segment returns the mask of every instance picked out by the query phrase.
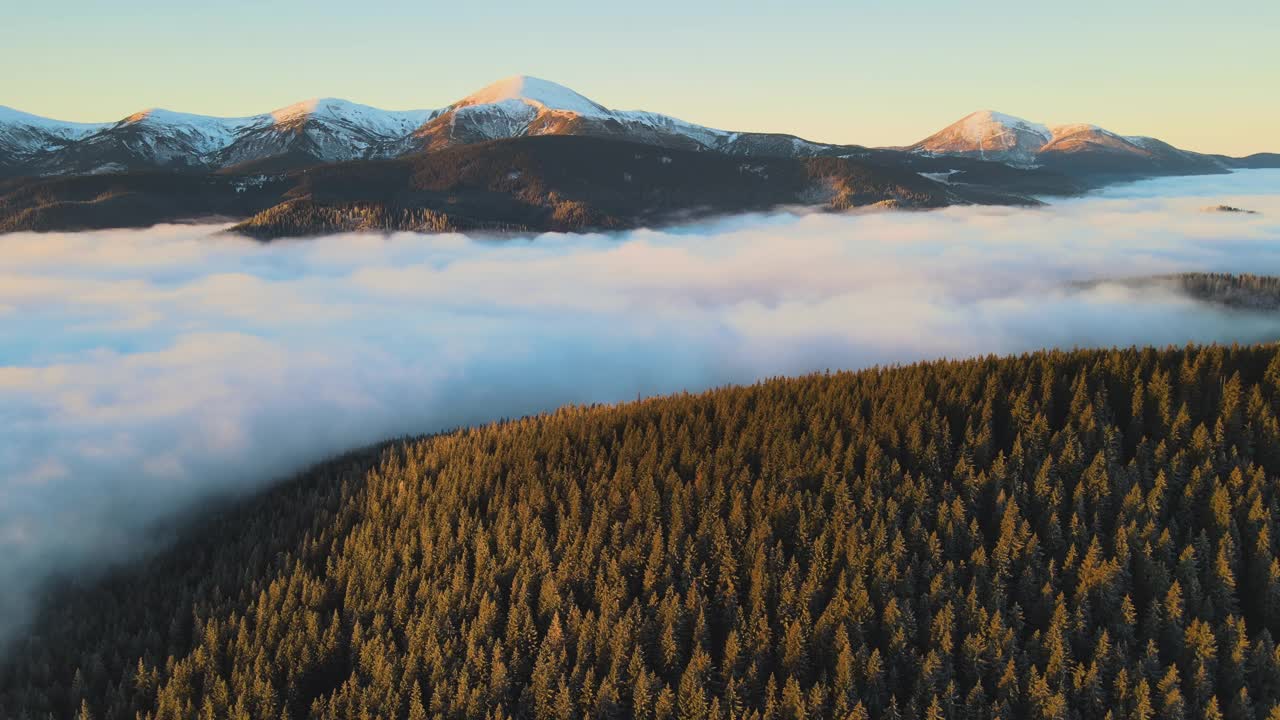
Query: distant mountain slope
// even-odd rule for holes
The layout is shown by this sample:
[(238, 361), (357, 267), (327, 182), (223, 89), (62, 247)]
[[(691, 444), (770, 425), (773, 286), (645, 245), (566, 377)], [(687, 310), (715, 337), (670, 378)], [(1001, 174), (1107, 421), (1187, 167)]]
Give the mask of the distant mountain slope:
[(209, 157), (208, 164), (217, 168), (229, 168), (258, 163), (274, 158), (290, 158), (290, 166), (297, 166), (359, 159), (391, 157), (400, 154), (399, 145), (406, 136), (439, 112), (434, 110), (386, 111), (337, 99), (328, 98), (308, 101), (273, 111), (268, 120), (245, 129)]
[(1052, 139), (1052, 134), (1046, 126), (994, 111), (987, 110), (973, 113), (909, 148), (914, 151), (942, 155), (952, 155), (1019, 164), (1034, 164), (1036, 153)]
[(241, 504), (192, 517), (177, 546), (97, 582), (67, 583), (0, 664), (0, 718), (245, 718), (716, 719), (839, 720), (1071, 718), (1269, 718), (1280, 701), (1280, 554), (1272, 538), (1280, 535), (1280, 352), (1262, 346), (1048, 352), (807, 376), (610, 406), (580, 408), (380, 446), (334, 459)]
[(906, 149), (923, 155), (964, 157), (998, 161), (1024, 167), (1042, 167), (1076, 176), (1105, 177), (1221, 173), (1236, 167), (1244, 167), (1246, 161), (1185, 151), (1155, 138), (1135, 136), (1123, 136), (1090, 124), (1049, 126), (993, 111), (980, 111), (969, 115)]
[(1228, 167), (1214, 157), (1179, 149), (1158, 139), (1138, 136), (1123, 137), (1092, 125), (1073, 125), (1054, 128), (1054, 137), (1036, 155), (1037, 162), (1044, 167), (1074, 175), (1121, 176), (1212, 174), (1228, 171)]
[(1235, 168), (1248, 169), (1271, 168), (1280, 168), (1280, 153), (1273, 153), (1261, 152), (1242, 157), (1232, 157), (1220, 155), (1214, 156), (1226, 165)]
[[(768, 209), (785, 204), (838, 210), (886, 202), (899, 207), (936, 207), (975, 199), (906, 170), (846, 159), (763, 158), (747, 162), (724, 154), (662, 148), (598, 138), (546, 136), (458, 146), (403, 160), (319, 168), (301, 175), (287, 202), (266, 210), (236, 227), (238, 231), (264, 238), (350, 230), (464, 230), (473, 229), (570, 231), (627, 228), (645, 224), (659, 224), (711, 214)], [(1031, 202), (1004, 194), (1004, 202)]]
[(1239, 310), (1254, 311), (1280, 311), (1280, 277), (1249, 274), (1205, 273), (1179, 273), (1175, 274), (1100, 280), (1074, 285), (1079, 288), (1092, 288), (1109, 285), (1116, 285), (1136, 289), (1164, 289), (1182, 293), (1196, 300)]
[(90, 174), (160, 169), (181, 170), (201, 170), (208, 167), (208, 157), (228, 144), (241, 133), (266, 122), (264, 117), (230, 118), (217, 118), (158, 109), (149, 109), (132, 115), (65, 145), (33, 154), (29, 163), (42, 174), (57, 175)]
[(991, 187), (936, 182), (911, 169), (851, 158), (740, 158), (716, 152), (681, 150), (591, 137), (543, 136), (462, 145), (400, 159), (331, 164), (280, 174), (225, 173), (175, 176), (172, 184), (155, 172), (72, 177), (0, 183), (0, 231), (72, 229), (146, 225), (208, 214), (244, 218), (236, 230), (262, 239), (353, 230), (586, 230), (626, 228), (717, 214), (795, 205), (819, 209), (845, 209), (874, 205), (922, 209), (962, 203), (1035, 204), (1025, 196)]

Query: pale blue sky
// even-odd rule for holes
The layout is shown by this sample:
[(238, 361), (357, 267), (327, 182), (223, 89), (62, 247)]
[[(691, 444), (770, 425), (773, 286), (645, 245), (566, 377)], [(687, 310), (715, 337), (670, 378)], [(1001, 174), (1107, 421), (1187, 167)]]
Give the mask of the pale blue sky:
[(610, 107), (648, 109), (728, 129), (792, 132), (816, 140), (884, 145), (910, 143), (975, 109), (990, 108), (1048, 123), (1093, 122), (1125, 134), (1153, 134), (1190, 149), (1218, 152), (1280, 151), (1274, 132), (1280, 127), (1280, 2), (1260, 0), (1208, 3), (1177, 0), (915, 2), (662, 0), (623, 4), (568, 0), (527, 2), (409, 2), (397, 0), (228, 0), (194, 3), (165, 0), (63, 0), (57, 3), (9, 0), (0, 29), (0, 104), (67, 120), (110, 120), (152, 106), (219, 115), (254, 114), (313, 96), (337, 96), (390, 109), (442, 106), (498, 78), (522, 72), (560, 82)]

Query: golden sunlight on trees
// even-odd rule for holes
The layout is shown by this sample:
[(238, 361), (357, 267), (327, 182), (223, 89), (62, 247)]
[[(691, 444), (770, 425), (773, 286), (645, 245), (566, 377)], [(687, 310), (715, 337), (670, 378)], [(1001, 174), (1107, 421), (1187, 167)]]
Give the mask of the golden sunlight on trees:
[(1143, 720), (1280, 718), (1280, 564), (1272, 541), (1280, 514), (1280, 354), (1273, 348), (1200, 349), (1054, 352), (805, 377), (616, 406), (583, 408), (389, 445), (332, 460), (275, 490), (210, 517), (177, 547), (96, 587), (63, 590), (0, 673), (2, 717), (279, 718), (757, 718), (1105, 718)]

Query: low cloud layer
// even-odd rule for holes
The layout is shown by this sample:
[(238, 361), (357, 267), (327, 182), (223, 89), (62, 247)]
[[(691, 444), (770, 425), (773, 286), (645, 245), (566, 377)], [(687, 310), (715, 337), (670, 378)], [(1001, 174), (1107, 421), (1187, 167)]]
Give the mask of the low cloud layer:
[[(153, 523), (212, 494), (252, 489), (327, 455), (378, 440), (550, 409), (566, 403), (605, 402), (815, 370), (1058, 347), (1270, 340), (1280, 338), (1280, 316), (1226, 311), (1165, 290), (1105, 285), (1081, 293), (1063, 289), (1067, 282), (1183, 271), (1280, 273), (1280, 171), (1255, 171), (1228, 176), (1143, 182), (1043, 209), (961, 208), (925, 213), (745, 216), (664, 231), (479, 240), (456, 235), (353, 235), (262, 245), (218, 234), (209, 226), (171, 226), (142, 231), (0, 236), (0, 582), (0, 618), (22, 619), (43, 580), (130, 556)], [(1220, 202), (1260, 211), (1257, 215), (1203, 212)]]

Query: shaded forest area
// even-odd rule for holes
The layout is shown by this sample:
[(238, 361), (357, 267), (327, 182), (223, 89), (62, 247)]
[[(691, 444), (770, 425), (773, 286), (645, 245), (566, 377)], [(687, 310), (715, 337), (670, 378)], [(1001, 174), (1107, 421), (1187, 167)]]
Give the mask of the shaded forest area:
[(1259, 310), (1280, 310), (1280, 277), (1248, 274), (1206, 273), (1187, 273), (1171, 278), (1181, 285), (1182, 289), (1194, 298), (1217, 303), (1233, 308)]
[(553, 414), (393, 444), (336, 459), (206, 520), (173, 549), (93, 586), (61, 590), (0, 669), (0, 716), (127, 718), (878, 718), (1280, 718), (1280, 562), (1272, 539), (1280, 513), (1280, 352), (1271, 347), (1053, 352), (802, 377), (621, 405), (563, 409)]
[(1112, 284), (1118, 284), (1128, 288), (1140, 290), (1160, 289), (1178, 292), (1196, 300), (1242, 311), (1265, 311), (1280, 310), (1280, 277), (1267, 275), (1219, 273), (1177, 273), (1175, 274), (1143, 276), (1118, 279), (1106, 279), (1075, 283), (1070, 288), (1078, 290), (1088, 290)]
[[(939, 160), (872, 152), (873, 159), (754, 157), (661, 148), (630, 142), (578, 136), (537, 136), (465, 145), (391, 160), (363, 160), (282, 170), (271, 165), (240, 166), (220, 174), (139, 172), (104, 175), (0, 179), (0, 232), (77, 230), (143, 226), (201, 218), (240, 219), (234, 231), (263, 240), (350, 231), (577, 231), (621, 229), (799, 204), (819, 209), (842, 210), (881, 203), (904, 208), (934, 208), (957, 204), (1037, 205), (1028, 195), (1066, 179), (974, 161), (961, 162), (966, 181), (945, 185), (922, 177), (914, 168), (938, 167)], [(1075, 190), (1068, 182), (1060, 192)]]
[[(708, 215), (768, 209), (798, 203), (839, 210), (890, 200), (905, 207), (932, 208), (971, 200), (952, 196), (947, 189), (910, 171), (851, 159), (736, 158), (719, 153), (655, 148), (634, 143), (573, 136), (544, 136), (458, 146), (395, 161), (367, 161), (316, 167), (298, 176), (298, 185), (287, 194), (306, 202), (283, 203), (247, 219), (233, 230), (262, 239), (351, 230), (416, 231), (467, 230), (573, 231), (623, 229), (650, 224), (659, 225)], [(981, 201), (1012, 202), (1008, 195), (990, 199), (982, 194)]]

